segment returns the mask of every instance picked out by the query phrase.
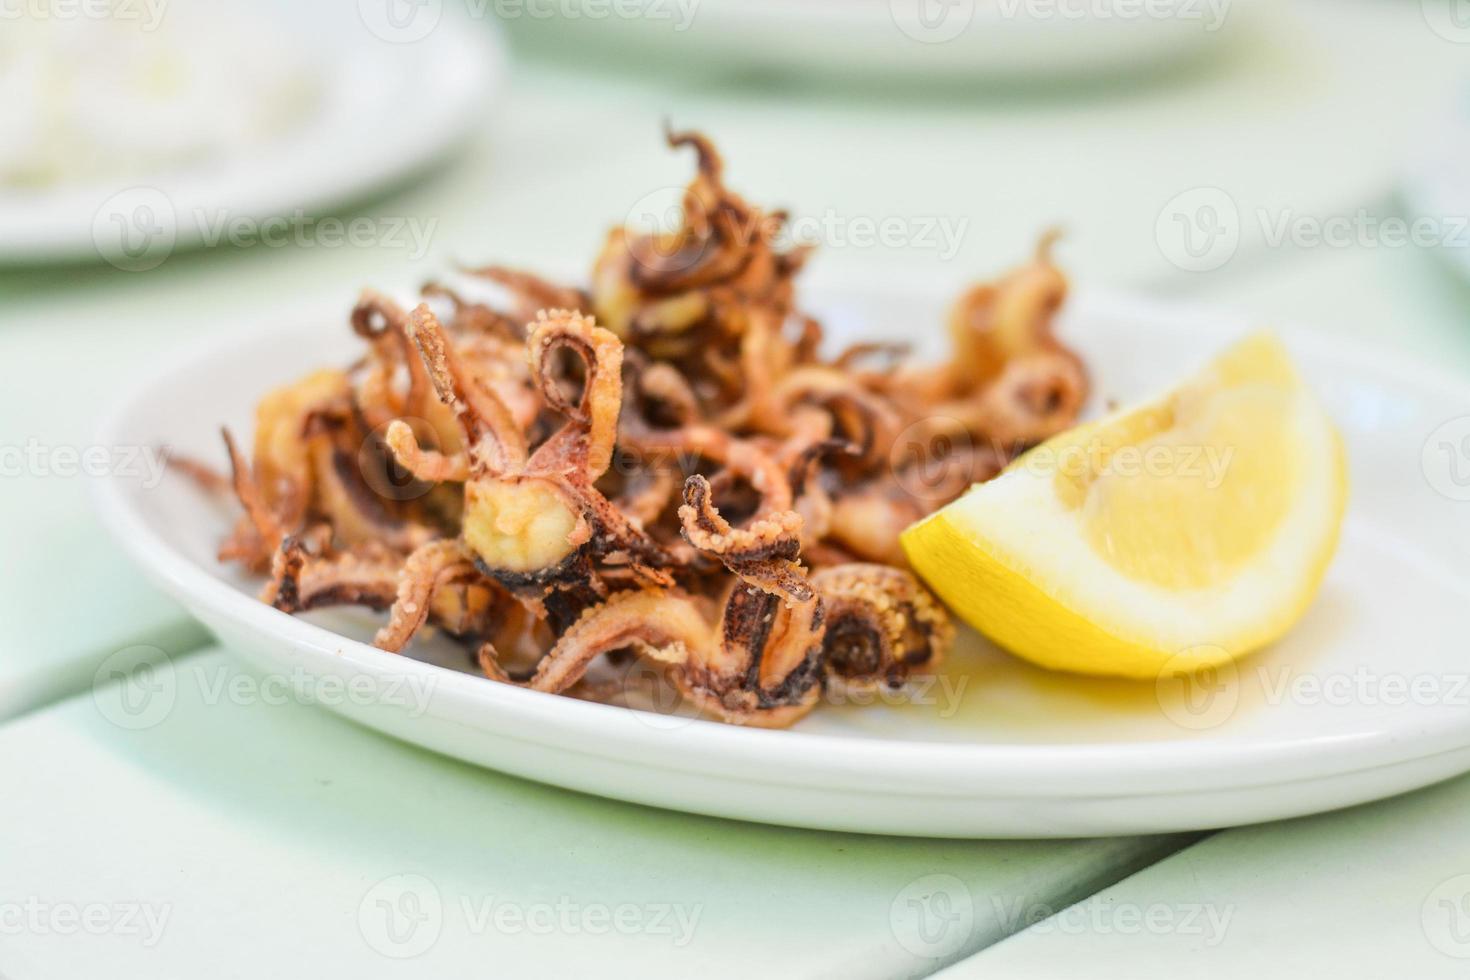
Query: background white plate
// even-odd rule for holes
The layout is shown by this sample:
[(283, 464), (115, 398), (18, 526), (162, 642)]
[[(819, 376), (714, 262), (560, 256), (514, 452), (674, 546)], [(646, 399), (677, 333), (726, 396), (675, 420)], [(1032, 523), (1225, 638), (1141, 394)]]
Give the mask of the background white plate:
[(288, 28), (297, 43), (317, 61), (318, 106), (302, 123), (248, 152), (178, 170), (25, 191), (0, 188), (0, 264), (104, 259), (131, 269), (152, 267), (171, 249), (197, 246), (216, 233), (221, 219), (259, 221), (304, 210), (306, 217), (321, 217), (323, 209), (357, 199), (436, 160), (470, 134), (503, 89), (506, 58), (498, 27), (485, 18), (473, 22), (445, 15), (420, 37), (393, 40), (391, 31), (369, 23), (373, 3), (302, 4), (289, 0), (263, 0), (252, 5), (256, 14)]
[[(255, 601), (256, 586), (215, 563), (214, 550), (233, 515), (175, 476), (150, 489), (119, 477), (99, 484), (98, 503), (105, 523), (152, 578), (260, 669), (363, 685), (369, 696), (318, 698), (358, 722), (432, 749), (517, 775), (616, 798), (735, 818), (846, 831), (965, 837), (1036, 837), (1139, 833), (1215, 827), (1316, 812), (1398, 793), (1470, 769), (1470, 660), (1462, 638), (1470, 591), (1453, 570), (1470, 550), (1470, 516), (1452, 472), (1435, 469), (1444, 422), (1470, 413), (1470, 390), (1425, 368), (1307, 334), (1287, 332), (1285, 339), (1344, 431), (1354, 488), (1341, 549), (1317, 601), (1290, 638), (1248, 662), (1191, 687), (1093, 680), (1040, 672), (966, 633), (938, 683), (906, 704), (824, 705), (791, 731), (761, 731), (529, 692), (470, 675), (464, 653), (431, 644), (416, 653), (457, 670), (392, 655)], [(245, 431), (260, 392), (321, 363), (343, 363), (356, 348), (343, 316), (211, 346), (159, 374), (106, 421), (101, 445), (155, 445), (219, 460), (217, 424)], [(1100, 399), (1134, 399), (1165, 386), (1253, 324), (1103, 295), (1081, 295), (1070, 305), (1063, 330), (1092, 366)], [(940, 301), (928, 296), (847, 294), (810, 303), (840, 339), (913, 333), (913, 324), (940, 324)], [(360, 639), (371, 636), (372, 617), (348, 613), (317, 619)], [(414, 684), (430, 692), (422, 704), (404, 694)]]
[(1240, 29), (1252, 0), (1169, 0), (1151, 7), (1171, 11), (1167, 16), (1144, 16), (1145, 5), (1125, 0), (905, 0), (646, 0), (633, 6), (640, 16), (609, 15), (602, 0), (570, 0), (556, 7), (561, 16), (509, 18), (512, 29), (554, 45), (577, 44), (645, 59), (655, 56), (661, 66), (708, 72), (711, 67), (765, 69), (792, 75), (822, 73), (853, 78), (902, 77), (934, 79), (1051, 82), (1110, 74), (1128, 76), (1164, 68), (1202, 55)]

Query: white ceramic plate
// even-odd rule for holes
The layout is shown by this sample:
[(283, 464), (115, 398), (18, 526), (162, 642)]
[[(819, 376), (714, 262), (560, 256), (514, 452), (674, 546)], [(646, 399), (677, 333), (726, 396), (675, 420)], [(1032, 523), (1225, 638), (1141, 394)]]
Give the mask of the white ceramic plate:
[(221, 229), (244, 228), (269, 218), (322, 217), (324, 209), (358, 199), (433, 162), (468, 136), (487, 114), (503, 87), (505, 56), (498, 28), (486, 19), (467, 23), (446, 15), (427, 32), (394, 39), (390, 29), (372, 22), (373, 4), (303, 4), (287, 0), (267, 0), (249, 5), (255, 19), (289, 27), (292, 45), (310, 59), (316, 86), (303, 118), (252, 148), (172, 170), (59, 183), (35, 190), (0, 189), (0, 264), (104, 259), (129, 270), (156, 267), (171, 251), (222, 240)]
[(662, 63), (708, 71), (712, 65), (761, 68), (796, 75), (823, 73), (847, 77), (908, 77), (938, 79), (1049, 82), (1110, 74), (1137, 75), (1198, 57), (1237, 32), (1251, 0), (1170, 0), (1152, 7), (1168, 14), (1148, 17), (1142, 4), (1107, 1), (1040, 3), (1017, 0), (649, 0), (634, 6), (640, 16), (593, 15), (602, 0), (569, 0), (558, 18), (521, 19), (513, 26), (528, 32), (556, 32), (558, 40), (622, 48), (637, 57), (657, 56)]
[[(251, 597), (257, 586), (216, 563), (213, 552), (233, 515), (177, 476), (149, 489), (121, 477), (99, 484), (98, 504), (107, 527), (153, 579), (261, 670), (339, 678), (382, 696), (318, 699), (365, 725), (446, 754), (525, 777), (626, 800), (741, 819), (837, 830), (962, 837), (1036, 837), (1123, 834), (1217, 827), (1321, 811), (1399, 793), (1470, 769), (1470, 661), (1462, 637), (1470, 591), (1453, 570), (1470, 548), (1470, 496), (1458, 470), (1437, 471), (1441, 442), (1457, 453), (1464, 434), (1441, 424), (1470, 412), (1470, 388), (1379, 352), (1357, 351), (1336, 340), (1287, 331), (1288, 345), (1344, 430), (1355, 486), (1342, 545), (1319, 599), (1289, 639), (1238, 667), (1190, 687), (1081, 679), (1034, 669), (966, 634), (938, 682), (894, 705), (824, 705), (791, 731), (762, 731), (530, 692), (476, 677), (459, 650), (430, 644), (415, 653), (454, 669), (383, 653), (366, 644), (374, 618), (351, 612), (305, 622), (270, 609)], [(346, 362), (357, 343), (338, 316), (210, 347), (161, 372), (107, 418), (101, 442), (121, 446), (159, 445), (217, 460), (220, 422), (246, 433), (259, 394), (317, 364)], [(1093, 366), (1100, 399), (1133, 399), (1165, 386), (1252, 325), (1226, 317), (1086, 294), (1071, 304), (1063, 330)], [(935, 296), (846, 294), (839, 300), (811, 302), (840, 338), (894, 335), (903, 325), (941, 323)], [(427, 703), (409, 703), (404, 689), (428, 684)]]

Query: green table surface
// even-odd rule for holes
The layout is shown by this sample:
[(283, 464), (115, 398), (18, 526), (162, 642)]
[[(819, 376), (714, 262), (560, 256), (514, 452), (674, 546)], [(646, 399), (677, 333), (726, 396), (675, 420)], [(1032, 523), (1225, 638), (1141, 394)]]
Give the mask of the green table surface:
[[(87, 448), (102, 411), (178, 344), (301, 308), (344, 309), (360, 286), (410, 287), (460, 258), (564, 269), (585, 264), (604, 232), (649, 194), (684, 181), (690, 161), (660, 148), (660, 119), (707, 128), (728, 152), (731, 182), (755, 198), (840, 217), (933, 216), (966, 222), (954, 253), (832, 244), (810, 272), (820, 284), (886, 279), (951, 290), (1022, 255), (1040, 228), (1060, 220), (1070, 231), (1061, 256), (1080, 282), (1166, 294), (1406, 350), (1454, 370), (1470, 367), (1470, 302), (1442, 257), (1420, 248), (1272, 246), (1259, 216), (1399, 213), (1394, 177), (1463, 83), (1469, 50), (1430, 32), (1417, 3), (1296, 1), (1260, 13), (1256, 42), (1158, 84), (1040, 97), (846, 93), (828, 84), (791, 89), (718, 76), (674, 90), (635, 76), (599, 74), (540, 57), (519, 60), (481, 135), (453, 159), (354, 210), (367, 216), (435, 219), (431, 249), (416, 259), (397, 248), (249, 248), (177, 255), (147, 274), (88, 267), (0, 272), (0, 446), (39, 446), (51, 464), (0, 480), (0, 815), (0, 976), (7, 978), (363, 975), (524, 976), (580, 970), (662, 976), (922, 976), (948, 966), (959, 976), (1150, 975), (1183, 967), (1210, 975), (1295, 975), (1312, 965), (1343, 975), (1465, 976), (1470, 928), (1465, 781), (1337, 815), (1195, 837), (1057, 842), (934, 842), (782, 830), (655, 811), (542, 787), (444, 760), (371, 734), (310, 706), (237, 703), (219, 692), (238, 668), (178, 608), (155, 592), (103, 535), (87, 504), (87, 478), (54, 473), (58, 447)], [(1224, 189), (1242, 216), (1240, 249), (1221, 269), (1190, 273), (1174, 267), (1156, 226), (1169, 201), (1200, 186)], [(141, 731), (117, 725), (122, 690), (103, 661), (138, 644), (166, 650), (177, 694), (165, 718)], [(1155, 925), (1126, 928), (1133, 908)]]

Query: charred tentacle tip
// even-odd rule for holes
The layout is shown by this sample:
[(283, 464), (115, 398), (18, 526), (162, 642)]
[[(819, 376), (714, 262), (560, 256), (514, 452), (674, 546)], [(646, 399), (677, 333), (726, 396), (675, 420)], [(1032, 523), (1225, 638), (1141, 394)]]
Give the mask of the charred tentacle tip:
[(754, 522), (747, 528), (735, 528), (721, 516), (715, 506), (709, 480), (697, 474), (685, 481), (684, 504), (679, 510), (683, 536), (694, 547), (716, 557), (745, 582), (768, 593), (784, 597), (788, 604), (810, 602), (815, 595), (798, 563), (803, 517), (794, 511), (781, 511)]
[(272, 559), (270, 580), (264, 588), (260, 597), (262, 601), (283, 612), (291, 613), (301, 610), (300, 579), (305, 566), (307, 556), (301, 541), (293, 534), (283, 538)]
[(665, 118), (663, 125), (665, 140), (670, 148), (678, 148), (682, 146), (691, 146), (695, 148), (698, 159), (698, 166), (700, 173), (712, 181), (718, 182), (722, 176), (723, 168), (723, 159), (708, 137), (697, 131), (691, 130), (674, 131), (669, 120)]

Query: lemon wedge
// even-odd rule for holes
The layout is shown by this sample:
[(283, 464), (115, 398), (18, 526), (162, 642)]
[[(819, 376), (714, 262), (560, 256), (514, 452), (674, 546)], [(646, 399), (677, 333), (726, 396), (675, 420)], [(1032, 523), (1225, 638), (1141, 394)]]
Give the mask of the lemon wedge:
[(1271, 644), (1299, 620), (1316, 594), (1336, 546), (1348, 492), (1345, 461), (1339, 434), (1273, 334), (1252, 334), (1220, 355), (1193, 378), (1160, 397), (1073, 429), (1027, 452), (997, 477), (904, 531), (902, 542), (912, 566), (958, 615), (1002, 646), (1045, 667), (1085, 673), (1145, 678), (1217, 665)]

